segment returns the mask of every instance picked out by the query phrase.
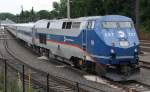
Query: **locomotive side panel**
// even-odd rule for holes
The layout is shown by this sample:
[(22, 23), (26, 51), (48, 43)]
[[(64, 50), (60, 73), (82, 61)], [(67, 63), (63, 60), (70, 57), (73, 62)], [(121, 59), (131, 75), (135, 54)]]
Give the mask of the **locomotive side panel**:
[[(46, 29), (40, 28), (42, 29), (37, 29), (37, 34), (36, 32), (37, 37), (36, 42), (38, 46), (50, 49), (52, 52), (52, 53), (62, 57), (64, 57), (68, 59), (69, 59), (73, 56), (76, 57), (81, 58), (83, 59), (86, 54), (88, 59), (91, 57), (83, 50), (82, 45), (82, 29), (81, 31), (78, 27), (78, 29)], [(46, 44), (42, 44), (40, 43), (38, 38), (39, 38), (38, 34), (46, 34), (47, 43)]]

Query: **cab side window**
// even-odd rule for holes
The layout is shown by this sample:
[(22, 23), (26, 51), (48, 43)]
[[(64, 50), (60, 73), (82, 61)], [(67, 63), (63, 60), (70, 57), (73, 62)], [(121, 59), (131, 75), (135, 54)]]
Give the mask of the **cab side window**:
[(95, 21), (89, 21), (87, 25), (87, 28), (90, 29), (94, 29), (95, 25)]

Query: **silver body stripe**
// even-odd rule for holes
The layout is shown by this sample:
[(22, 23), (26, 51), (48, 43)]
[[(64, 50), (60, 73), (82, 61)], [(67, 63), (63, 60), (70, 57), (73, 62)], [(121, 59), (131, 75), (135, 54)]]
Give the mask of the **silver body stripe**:
[(110, 59), (110, 57), (102, 56), (94, 55), (90, 55), (93, 57), (98, 58), (109, 59)]
[[(133, 59), (135, 57), (133, 56), (117, 56), (116, 59)], [(112, 57), (108, 56), (109, 57), (105, 56), (93, 55), (92, 55), (90, 56), (97, 58), (110, 59)]]

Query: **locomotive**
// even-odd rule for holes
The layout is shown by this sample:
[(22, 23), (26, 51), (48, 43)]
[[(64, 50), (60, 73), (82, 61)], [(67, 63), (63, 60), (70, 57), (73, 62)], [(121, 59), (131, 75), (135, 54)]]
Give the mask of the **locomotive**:
[(16, 24), (12, 24), (7, 26), (7, 28), (14, 36), (28, 44), (28, 46), (32, 47), (34, 50), (42, 54), (45, 53), (46, 56), (51, 58), (52, 57), (60, 57), (66, 60), (66, 62), (75, 67), (86, 70), (90, 71), (95, 72), (99, 75), (104, 76), (111, 79), (116, 81), (125, 80), (134, 80), (134, 78), (138, 75), (140, 71), (139, 62), (139, 41), (138, 36), (134, 27), (134, 24), (131, 18), (125, 16), (117, 15), (108, 15), (104, 16), (99, 16), (83, 17), (72, 19), (45, 20), (47, 19), (40, 20), (34, 23)]

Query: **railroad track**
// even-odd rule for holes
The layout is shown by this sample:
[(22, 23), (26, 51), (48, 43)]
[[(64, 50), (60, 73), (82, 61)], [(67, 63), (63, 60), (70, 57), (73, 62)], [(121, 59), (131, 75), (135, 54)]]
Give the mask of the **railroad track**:
[(140, 42), (146, 43), (150, 43), (150, 41), (146, 40), (140, 40)]
[(150, 52), (150, 41), (142, 40), (141, 39), (140, 44), (141, 51)]
[[(150, 52), (150, 41), (144, 40), (139, 41), (141, 42), (141, 50), (146, 52)], [(141, 59), (140, 63), (141, 62), (140, 66), (141, 64), (141, 67), (145, 68), (150, 69), (150, 62), (142, 61)]]
[(150, 85), (148, 84), (143, 83), (136, 80), (128, 81), (124, 81), (118, 82), (107, 79), (106, 80), (107, 84), (113, 86), (120, 88), (121, 88), (127, 92), (149, 92), (150, 90)]
[[(0, 40), (4, 42), (3, 43), (5, 49), (1, 49), (3, 50), (0, 52), (1, 57), (3, 58), (7, 58), (7, 65), (13, 69), (14, 70), (22, 74), (22, 65), (26, 65), (24, 66), (29, 69), (31, 74), (32, 74), (32, 78), (33, 84), (39, 85), (38, 86), (43, 88), (45, 91), (47, 87), (47, 83), (46, 85), (47, 81), (46, 78), (48, 74), (48, 73), (41, 71), (29, 66), (29, 65), (26, 64), (22, 61), (17, 58), (16, 57), (15, 55), (8, 46), (7, 41), (8, 40)], [(49, 89), (53, 92), (74, 92), (75, 90), (75, 85), (77, 85), (70, 82), (72, 81), (68, 80), (65, 80), (59, 77), (51, 75), (49, 75), (49, 85), (50, 83)], [(25, 73), (25, 77), (27, 80), (28, 76), (28, 72)], [(84, 92), (89, 92), (81, 88), (78, 88)]]
[(120, 83), (120, 85), (124, 86), (125, 89), (127, 89), (132, 92), (143, 92), (150, 91), (150, 85), (139, 82), (134, 80), (135, 81), (129, 81)]
[(150, 69), (150, 62), (143, 61), (139, 61), (141, 62), (140, 66), (141, 64), (141, 67), (148, 69)]

